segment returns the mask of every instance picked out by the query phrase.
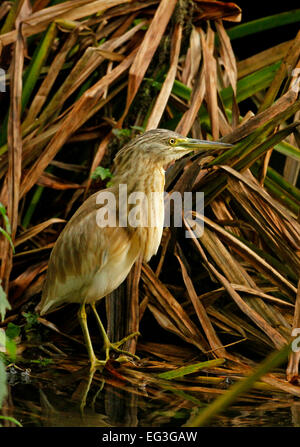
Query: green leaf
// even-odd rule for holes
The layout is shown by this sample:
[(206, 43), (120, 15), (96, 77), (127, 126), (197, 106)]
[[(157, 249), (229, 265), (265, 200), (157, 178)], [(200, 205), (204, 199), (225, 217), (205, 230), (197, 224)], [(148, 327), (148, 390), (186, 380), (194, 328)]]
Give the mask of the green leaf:
[[(244, 158), (239, 162), (235, 165), (235, 169), (240, 170), (245, 169), (253, 164), (252, 163), (268, 150), (273, 147), (290, 134), (299, 124), (299, 122), (294, 122), (276, 133), (267, 138), (267, 139), (253, 149), (252, 148), (251, 153), (247, 152), (247, 159)], [(242, 155), (245, 157), (245, 154)]]
[(6, 232), (9, 234), (11, 234), (11, 229), (9, 220), (6, 213), (6, 210), (3, 204), (0, 201), (0, 212), (3, 218), (4, 223)]
[[(47, 30), (44, 34), (44, 38), (40, 42), (32, 58), (29, 67), (25, 71), (23, 80), (22, 101), (22, 112), (24, 111), (28, 103), (32, 93), (39, 79), (42, 67), (45, 63), (52, 46), (54, 40), (56, 36), (57, 30), (55, 23), (51, 23)], [(2, 132), (0, 133), (0, 137), (1, 145), (5, 143), (7, 139), (7, 134), (8, 112), (2, 125)]]
[(0, 201), (0, 213), (2, 216), (4, 223), (5, 228), (4, 230), (1, 226), (0, 229), (0, 233), (9, 241), (14, 253), (14, 248), (12, 240), (10, 235), (11, 233), (11, 228), (10, 223), (8, 217), (6, 213), (6, 210), (3, 204)]
[(92, 174), (91, 177), (93, 179), (98, 179), (100, 176), (101, 180), (104, 180), (108, 178), (112, 178), (112, 175), (109, 169), (108, 168), (104, 168), (100, 166), (98, 166)]
[(6, 297), (6, 294), (3, 289), (1, 283), (1, 279), (0, 281), (0, 313), (1, 321), (3, 321), (5, 317), (6, 311), (11, 309), (10, 303), (8, 301)]
[(272, 193), (273, 197), (278, 198), (276, 199), (285, 205), (285, 206), (289, 208), (297, 215), (298, 215), (300, 208), (298, 204), (286, 194), (286, 192), (281, 188), (267, 176), (264, 181), (264, 186), (266, 187), (268, 191)]
[(282, 176), (278, 173), (272, 168), (268, 166), (267, 174), (270, 179), (276, 183), (282, 188), (285, 190), (298, 201), (300, 202), (300, 190), (296, 187), (292, 185)]
[(6, 337), (6, 350), (10, 359), (14, 362), (16, 360), (17, 346), (14, 340), (10, 339), (11, 338)]
[(141, 132), (145, 132), (145, 127), (141, 126), (133, 126), (135, 125), (131, 126), (131, 129), (136, 130)]
[[(263, 68), (240, 79), (237, 83), (237, 101), (239, 102), (251, 96), (269, 85), (273, 79), (277, 70), (281, 64), (281, 60), (269, 66)], [(172, 90), (172, 93), (187, 101), (190, 101), (191, 89), (181, 82), (175, 79)], [(231, 104), (233, 91), (231, 86), (221, 90), (220, 93), (222, 99), (227, 108)], [(160, 90), (162, 86), (162, 82), (155, 81), (148, 78), (144, 78), (152, 82), (152, 86), (157, 89)], [(202, 106), (200, 109), (200, 117), (201, 115), (201, 110), (206, 110)]]
[(127, 128), (123, 128), (125, 129), (113, 129), (112, 132), (115, 136), (120, 137), (130, 137), (131, 135), (131, 130)]
[(300, 9), (297, 9), (261, 18), (238, 25), (231, 28), (227, 30), (227, 32), (231, 40), (232, 40), (253, 34), (257, 34), (259, 32), (264, 31), (286, 25), (292, 23), (298, 22), (300, 19)]
[[(237, 82), (237, 101), (238, 103), (250, 97), (254, 94), (260, 91), (269, 86), (274, 78), (275, 74), (281, 65), (281, 60), (269, 66), (263, 68), (259, 70), (244, 77)], [(221, 90), (220, 95), (226, 107), (230, 106), (232, 102), (233, 91), (231, 86)]]
[(38, 314), (30, 312), (26, 313), (24, 311), (23, 316), (25, 317), (26, 321), (27, 328), (28, 328), (35, 325), (38, 321)]
[[(139, 24), (141, 22), (145, 20), (145, 18), (137, 18), (139, 19), (135, 19), (133, 22), (133, 26), (135, 26)], [(142, 30), (147, 30), (149, 26), (146, 24), (142, 26), (141, 29)]]
[(16, 0), (12, 2), (11, 3), (11, 8), (2, 27), (0, 31), (0, 34), (4, 34), (10, 31), (14, 28), (15, 24), (16, 13), (17, 13), (20, 0)]
[(0, 420), (3, 419), (1, 420), (5, 420), (15, 423), (17, 426), (22, 427), (22, 425), (19, 421), (12, 417), (8, 416), (0, 416)]
[[(280, 61), (263, 68), (240, 79), (237, 83), (237, 102), (239, 103), (266, 88), (270, 85), (281, 63)], [(191, 96), (191, 89), (181, 82), (175, 79), (172, 89), (172, 93), (185, 101), (189, 101)], [(231, 86), (220, 90), (220, 96), (225, 108), (231, 107), (233, 95), (233, 91)], [(202, 125), (206, 122), (209, 125), (208, 113), (206, 108), (203, 104), (199, 110), (198, 116)], [(143, 78), (151, 82), (152, 87), (160, 90), (162, 86), (162, 83), (149, 78)]]
[(300, 150), (296, 147), (289, 143), (284, 141), (283, 141), (276, 145), (274, 149), (278, 152), (282, 153), (282, 154), (287, 156), (299, 162), (300, 160)]
[(9, 234), (1, 227), (0, 228), (0, 232), (9, 242), (12, 248), (12, 249), (14, 253), (14, 248), (12, 240)]
[(24, 110), (30, 98), (32, 92), (39, 78), (41, 70), (46, 61), (48, 55), (51, 50), (52, 45), (57, 33), (57, 28), (55, 23), (51, 23), (45, 33), (43, 38), (40, 42), (39, 46), (37, 47), (30, 64), (24, 75), (24, 85), (22, 93), (22, 111)]
[(211, 361), (202, 362), (186, 366), (187, 367), (181, 367), (177, 369), (159, 374), (158, 377), (163, 379), (172, 380), (172, 379), (182, 377), (188, 374), (194, 373), (199, 370), (206, 368), (208, 368), (218, 366), (224, 363), (225, 359), (221, 359), (209, 360)]
[(7, 337), (11, 339), (12, 340), (20, 335), (21, 328), (17, 325), (11, 322), (9, 322), (7, 326), (7, 328), (5, 332)]
[(49, 358), (45, 358), (41, 359), (34, 359), (30, 360), (30, 364), (31, 363), (39, 364), (43, 366), (47, 366), (49, 364), (53, 363), (53, 359)]
[(5, 347), (6, 343), (6, 335), (4, 329), (0, 328), (0, 347)]
[(7, 395), (7, 380), (5, 367), (0, 357), (0, 408), (2, 408), (2, 405), (4, 400)]
[[(42, 194), (44, 190), (44, 186), (37, 185), (34, 192), (31, 200), (25, 213), (22, 223), (23, 228), (26, 230), (31, 220), (33, 214), (40, 200)], [(49, 171), (49, 169), (45, 171)]]
[(223, 411), (237, 399), (239, 395), (243, 394), (253, 387), (255, 382), (259, 380), (264, 375), (278, 366), (286, 360), (291, 349), (291, 345), (286, 345), (279, 351), (275, 351), (270, 355), (247, 377), (239, 381), (229, 388), (228, 391), (213, 401), (213, 403), (209, 405), (203, 410), (202, 410), (195, 416), (190, 419), (186, 424), (186, 426), (191, 427), (204, 426), (214, 417), (218, 414)]

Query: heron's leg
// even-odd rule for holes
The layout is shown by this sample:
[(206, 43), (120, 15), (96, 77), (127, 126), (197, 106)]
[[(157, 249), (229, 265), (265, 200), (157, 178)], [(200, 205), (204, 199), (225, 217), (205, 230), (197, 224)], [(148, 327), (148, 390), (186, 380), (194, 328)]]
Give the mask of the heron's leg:
[(106, 362), (109, 358), (109, 350), (113, 350), (119, 353), (127, 355), (136, 359), (139, 360), (139, 357), (127, 351), (118, 348), (120, 346), (128, 340), (140, 334), (139, 332), (135, 332), (125, 337), (121, 340), (117, 342), (113, 343), (111, 343), (108, 337), (100, 318), (96, 309), (95, 303), (91, 303), (91, 306), (96, 318), (98, 324), (102, 335), (103, 337), (104, 344), (104, 348), (106, 353)]
[(101, 320), (98, 314), (94, 303), (91, 303), (91, 307), (96, 317), (97, 322), (101, 333), (103, 338), (105, 351), (106, 355), (105, 361), (108, 361), (109, 359), (109, 348), (110, 342)]
[(87, 398), (93, 379), (95, 372), (95, 368), (94, 368), (90, 370), (88, 375), (85, 377), (84, 381), (85, 383), (82, 392), (80, 404), (80, 410), (82, 417), (84, 414), (84, 409), (86, 405)]
[(94, 368), (98, 365), (105, 365), (106, 361), (101, 361), (96, 358), (93, 348), (88, 328), (87, 323), (87, 317), (85, 307), (85, 303), (84, 303), (80, 305), (80, 308), (78, 314), (78, 318), (82, 329), (85, 342), (88, 352), (89, 358), (91, 365), (92, 370)]

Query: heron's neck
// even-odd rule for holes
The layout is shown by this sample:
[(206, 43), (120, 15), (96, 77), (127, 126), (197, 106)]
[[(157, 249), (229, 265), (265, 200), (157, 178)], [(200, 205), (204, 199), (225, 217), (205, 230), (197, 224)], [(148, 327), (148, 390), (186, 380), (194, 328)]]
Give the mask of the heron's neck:
[[(144, 166), (143, 173), (137, 168), (133, 177), (129, 178), (124, 175), (120, 175), (116, 172), (113, 179), (115, 192), (118, 196), (118, 200), (119, 206), (118, 211), (123, 221), (125, 210), (129, 217), (136, 216), (135, 224), (130, 223), (130, 218), (127, 226), (129, 231), (137, 236), (139, 241), (140, 253), (142, 254), (144, 261), (148, 262), (157, 251), (160, 244), (163, 229), (164, 219), (164, 195), (165, 173), (163, 167), (155, 167), (151, 166), (151, 169)], [(119, 185), (126, 185), (127, 189), (127, 199), (128, 207), (123, 205), (126, 199), (120, 196), (122, 188)]]
[(137, 163), (133, 170), (131, 166), (131, 175), (128, 175), (128, 171), (124, 172), (124, 170), (118, 169), (115, 173), (112, 182), (116, 190), (121, 183), (127, 185), (127, 189), (128, 195), (134, 192), (142, 192), (148, 196), (152, 192), (163, 193), (164, 189), (165, 181), (165, 173), (164, 169), (160, 166), (149, 166), (144, 164), (142, 165)]

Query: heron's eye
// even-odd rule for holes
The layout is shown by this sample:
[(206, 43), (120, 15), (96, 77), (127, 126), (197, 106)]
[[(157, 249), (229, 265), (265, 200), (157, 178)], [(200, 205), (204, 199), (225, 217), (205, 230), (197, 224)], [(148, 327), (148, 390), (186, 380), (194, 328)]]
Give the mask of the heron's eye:
[(173, 145), (177, 142), (176, 141), (174, 138), (170, 138), (169, 140), (169, 144), (172, 145)]

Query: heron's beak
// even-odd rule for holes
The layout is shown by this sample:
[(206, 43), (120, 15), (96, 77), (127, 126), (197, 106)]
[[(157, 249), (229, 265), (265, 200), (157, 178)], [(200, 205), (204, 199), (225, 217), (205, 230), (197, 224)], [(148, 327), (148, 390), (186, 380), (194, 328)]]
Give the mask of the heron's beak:
[(213, 141), (203, 140), (194, 139), (190, 138), (184, 138), (180, 139), (177, 139), (176, 143), (176, 147), (181, 148), (186, 150), (187, 149), (193, 150), (199, 152), (203, 151), (207, 151), (221, 149), (228, 149), (233, 147), (233, 145), (225, 143)]

